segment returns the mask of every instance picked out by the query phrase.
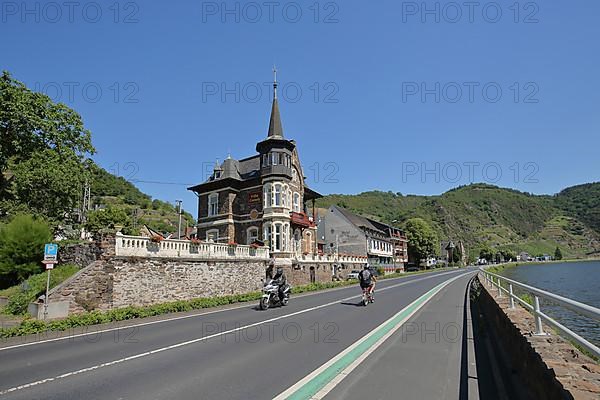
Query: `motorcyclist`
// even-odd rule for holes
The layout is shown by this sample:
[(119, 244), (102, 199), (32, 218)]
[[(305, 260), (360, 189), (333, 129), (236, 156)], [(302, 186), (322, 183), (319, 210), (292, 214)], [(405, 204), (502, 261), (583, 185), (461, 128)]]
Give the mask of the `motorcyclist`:
[(282, 301), (284, 297), (284, 291), (287, 286), (287, 279), (282, 267), (277, 267), (275, 276), (273, 278), (273, 284), (278, 285), (278, 294), (280, 301)]
[(368, 293), (371, 295), (371, 299), (373, 302), (373, 295), (374, 283), (378, 280), (373, 273), (372, 273), (368, 264), (364, 264), (364, 268), (358, 275), (359, 279), (359, 283), (362, 290), (368, 289)]

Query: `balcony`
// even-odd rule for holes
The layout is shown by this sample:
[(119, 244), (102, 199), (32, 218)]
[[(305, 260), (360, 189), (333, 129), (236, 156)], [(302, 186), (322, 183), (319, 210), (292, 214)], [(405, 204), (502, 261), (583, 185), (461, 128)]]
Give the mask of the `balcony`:
[(117, 234), (115, 249), (116, 256), (125, 257), (160, 258), (169, 258), (211, 260), (251, 260), (256, 259), (265, 260), (269, 260), (269, 249), (266, 247), (259, 247), (243, 245), (233, 245), (214, 243), (187, 241), (189, 240), (162, 239), (158, 242), (154, 242), (149, 237), (132, 236)]
[(290, 214), (291, 218), (291, 223), (295, 225), (300, 226), (307, 228), (311, 228), (317, 226), (314, 222), (311, 217), (309, 217), (304, 213), (295, 212), (291, 212)]
[(283, 176), (289, 179), (292, 179), (292, 168), (284, 165), (280, 165), (276, 164), (277, 165), (263, 165), (261, 169), (261, 175), (263, 176), (270, 175), (274, 175)]

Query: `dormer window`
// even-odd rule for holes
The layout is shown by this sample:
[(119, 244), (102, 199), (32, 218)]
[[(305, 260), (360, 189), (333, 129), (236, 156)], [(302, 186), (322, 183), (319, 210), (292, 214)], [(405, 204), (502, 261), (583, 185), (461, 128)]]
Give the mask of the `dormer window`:
[(221, 176), (221, 171), (215, 171), (214, 173), (214, 177), (215, 179), (219, 179)]

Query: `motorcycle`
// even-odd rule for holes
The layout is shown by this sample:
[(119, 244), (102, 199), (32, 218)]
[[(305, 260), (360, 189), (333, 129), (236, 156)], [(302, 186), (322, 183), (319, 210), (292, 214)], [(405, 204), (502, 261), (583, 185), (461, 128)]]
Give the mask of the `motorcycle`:
[(264, 284), (264, 286), (262, 290), (263, 294), (261, 298), (259, 304), (259, 308), (264, 311), (270, 307), (279, 306), (285, 306), (288, 304), (291, 291), (291, 286), (287, 285), (283, 290), (283, 299), (279, 300), (279, 285), (275, 284), (272, 279), (269, 282)]

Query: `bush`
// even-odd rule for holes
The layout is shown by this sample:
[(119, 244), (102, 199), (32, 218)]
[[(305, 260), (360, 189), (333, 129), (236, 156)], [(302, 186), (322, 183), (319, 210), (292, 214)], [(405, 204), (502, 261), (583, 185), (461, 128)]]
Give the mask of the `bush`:
[(42, 270), (42, 264), (44, 244), (50, 242), (52, 236), (48, 224), (29, 215), (22, 214), (14, 217), (7, 225), (0, 227), (0, 289), (9, 287), (17, 284), (29, 277), (29, 276)]

